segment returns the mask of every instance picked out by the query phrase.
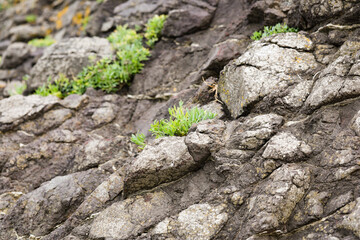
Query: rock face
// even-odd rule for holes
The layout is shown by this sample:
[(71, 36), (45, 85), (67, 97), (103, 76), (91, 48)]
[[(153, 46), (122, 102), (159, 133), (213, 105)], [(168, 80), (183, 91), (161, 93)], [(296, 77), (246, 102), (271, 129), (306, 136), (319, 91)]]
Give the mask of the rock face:
[[(2, 58), (0, 69), (0, 193), (0, 239), (86, 240), (115, 239), (132, 240), (165, 239), (236, 240), (275, 239), (360, 239), (360, 39), (359, 20), (360, 4), (356, 1), (282, 1), (174, 0), (70, 1), (20, 0), (0, 12), (0, 54)], [(119, 24), (126, 24), (130, 27), (141, 26), (155, 14), (168, 14), (161, 40), (151, 50), (152, 57), (144, 63), (144, 69), (134, 77), (131, 85), (112, 95), (89, 88), (83, 96), (71, 95), (63, 99), (30, 95), (32, 89), (63, 73), (71, 78), (89, 64), (91, 54), (98, 59), (112, 54), (112, 48), (105, 38)], [(168, 108), (178, 104), (181, 99), (187, 108), (195, 106), (217, 113), (217, 118), (193, 124), (186, 136), (154, 139), (147, 131), (153, 121), (169, 117)], [(252, 41), (249, 37), (254, 31), (279, 22), (284, 22), (303, 31), (273, 35), (258, 41)], [(25, 41), (51, 33), (58, 43), (48, 48), (29, 47)], [(11, 86), (19, 84), (24, 73), (29, 75), (27, 96), (19, 95), (6, 98)], [(137, 131), (147, 133), (147, 146), (141, 152), (129, 139)], [(25, 16), (36, 13), (38, 19), (28, 23)]]

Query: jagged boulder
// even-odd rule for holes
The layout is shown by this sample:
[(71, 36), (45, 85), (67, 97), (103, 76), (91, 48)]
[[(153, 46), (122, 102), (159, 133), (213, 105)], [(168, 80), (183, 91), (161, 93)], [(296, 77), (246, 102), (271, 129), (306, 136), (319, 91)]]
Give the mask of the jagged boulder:
[(226, 66), (220, 76), (219, 85), (219, 90), (220, 96), (229, 110), (233, 118), (237, 118), (249, 108), (263, 99), (269, 96), (278, 96), (291, 85), (298, 84), (305, 81), (300, 75), (307, 76), (305, 75), (315, 74), (316, 70), (319, 66), (312, 54), (308, 52), (312, 47), (312, 41), (308, 38), (300, 34), (292, 33), (288, 33), (278, 36), (271, 37), (267, 40), (254, 42), (244, 54), (236, 60)]

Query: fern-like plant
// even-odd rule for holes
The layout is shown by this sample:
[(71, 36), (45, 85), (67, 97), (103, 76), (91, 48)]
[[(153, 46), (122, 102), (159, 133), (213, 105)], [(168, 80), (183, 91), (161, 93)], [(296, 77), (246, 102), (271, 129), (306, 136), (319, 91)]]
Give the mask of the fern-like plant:
[(254, 32), (251, 38), (253, 40), (259, 40), (265, 37), (267, 37), (271, 35), (279, 33), (294, 32), (298, 32), (298, 29), (289, 27), (285, 24), (281, 24), (279, 23), (274, 26), (265, 26), (263, 30), (264, 31), (258, 31)]

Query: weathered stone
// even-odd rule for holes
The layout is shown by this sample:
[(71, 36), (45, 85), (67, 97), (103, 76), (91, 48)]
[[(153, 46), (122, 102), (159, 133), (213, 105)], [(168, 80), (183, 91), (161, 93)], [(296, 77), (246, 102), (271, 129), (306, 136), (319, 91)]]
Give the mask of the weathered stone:
[(156, 186), (162, 183), (172, 181), (183, 176), (189, 172), (199, 167), (200, 163), (196, 162), (190, 154), (186, 145), (183, 137), (169, 137), (167, 138), (160, 138), (154, 141), (154, 145), (147, 145), (137, 158), (133, 161), (127, 171), (127, 175), (125, 181), (125, 185), (124, 189), (126, 193), (131, 193), (143, 189), (148, 189)]
[(37, 135), (41, 134), (54, 128), (59, 126), (68, 119), (72, 117), (72, 111), (68, 109), (56, 109), (45, 113), (42, 118), (39, 118), (33, 121), (29, 121), (25, 123), (20, 126), (20, 129), (29, 133)]
[(329, 193), (327, 192), (323, 192), (311, 191), (306, 197), (306, 204), (305, 208), (307, 212), (307, 215), (312, 216), (319, 218), (323, 215), (324, 211), (324, 206), (326, 202), (326, 201), (329, 197)]
[(228, 215), (226, 212), (227, 207), (225, 204), (221, 205), (211, 205), (207, 203), (199, 204), (193, 205), (178, 214), (176, 217), (168, 218), (156, 225), (152, 232), (153, 235), (158, 236), (170, 234), (179, 238), (189, 240), (194, 239), (205, 240), (209, 240), (213, 238), (226, 222), (228, 219)]
[(249, 199), (247, 207), (248, 209), (248, 221), (244, 227), (254, 233), (258, 233), (270, 230), (273, 231), (279, 228), (289, 220), (291, 214), (297, 203), (301, 200), (310, 184), (310, 173), (309, 169), (301, 167), (297, 165), (289, 164), (291, 165), (285, 165), (273, 172), (270, 176), (268, 180), (256, 187), (254, 195)]
[(280, 127), (283, 122), (283, 117), (275, 114), (267, 114), (254, 117), (247, 120), (242, 124), (241, 124), (234, 129), (230, 128), (228, 129), (230, 136), (225, 136), (227, 148), (232, 149), (255, 150), (261, 147), (276, 131)]
[(105, 102), (105, 103), (100, 106), (101, 107), (97, 109), (92, 116), (92, 118), (95, 122), (96, 125), (105, 124), (105, 123), (109, 123), (116, 117), (114, 108), (116, 107), (113, 104)]
[(81, 95), (73, 94), (68, 96), (59, 103), (63, 106), (63, 107), (72, 109), (76, 109), (80, 108), (80, 107), (88, 102), (89, 98), (87, 95)]
[(288, 132), (281, 132), (271, 138), (262, 155), (264, 158), (268, 158), (290, 162), (298, 160), (308, 155), (312, 152), (311, 147), (303, 141), (298, 140), (295, 136)]
[(37, 95), (33, 95), (25, 97), (21, 95), (17, 95), (0, 101), (0, 130), (6, 130), (11, 126), (15, 126), (24, 121), (38, 114), (42, 111), (51, 108), (55, 104), (59, 102), (58, 98), (54, 96), (42, 97)]
[[(295, 49), (283, 48), (273, 44), (267, 44), (258, 40), (240, 57), (225, 67), (220, 77), (219, 86), (219, 92), (221, 98), (227, 106), (233, 118), (237, 118), (244, 112), (246, 108), (251, 106), (259, 101), (270, 93), (274, 95), (278, 94), (291, 84), (298, 77), (294, 78), (294, 73), (303, 74), (313, 72), (318, 65), (314, 57), (311, 53), (299, 52)], [(283, 35), (282, 40), (276, 40), (286, 46), (293, 40), (300, 42), (300, 46), (310, 44), (303, 35), (296, 35), (288, 33)]]
[(11, 28), (9, 32), (12, 36), (11, 40), (14, 42), (15, 41), (28, 41), (32, 39), (37, 37), (40, 38), (44, 37), (46, 34), (46, 30), (44, 27), (27, 25), (28, 24), (24, 25), (21, 25)]
[(165, 23), (163, 31), (164, 36), (171, 37), (178, 37), (187, 34), (191, 33), (197, 30), (202, 29), (207, 26), (210, 22), (213, 16), (214, 8), (212, 8), (209, 10), (194, 6), (189, 6), (185, 8), (173, 10), (169, 12), (168, 17)]
[(305, 106), (309, 109), (315, 109), (323, 105), (331, 103), (354, 96), (360, 95), (360, 77), (355, 76), (353, 77), (342, 77), (330, 75), (317, 80), (315, 83), (311, 93), (310, 94), (305, 103)]
[(354, 208), (351, 212), (350, 214), (344, 216), (342, 222), (338, 224), (338, 227), (346, 229), (352, 231), (356, 236), (360, 238), (360, 198), (357, 198), (355, 202), (356, 204)]
[(95, 169), (84, 172), (75, 173), (70, 175), (53, 178), (50, 182), (45, 183), (37, 189), (21, 197), (13, 208), (9, 212), (5, 219), (6, 225), (3, 225), (0, 237), (6, 238), (8, 232), (16, 228), (16, 232), (22, 236), (32, 234), (36, 236), (41, 236), (48, 233), (58, 224), (64, 221), (69, 214), (73, 212), (82, 201), (85, 195), (91, 193), (103, 180), (105, 176), (101, 171)]
[(83, 220), (87, 218), (92, 214), (101, 209), (105, 204), (114, 199), (117, 195), (121, 193), (123, 189), (123, 178), (119, 175), (120, 174), (116, 172), (111, 175), (103, 182), (88, 196), (85, 199), (72, 215), (58, 228), (50, 234), (42, 238), (45, 240), (61, 239), (80, 223)]
[(105, 39), (95, 37), (93, 38), (73, 38), (56, 43), (46, 49), (43, 55), (32, 69), (30, 78), (28, 82), (28, 87), (32, 89), (36, 88), (46, 83), (49, 77), (53, 80), (57, 78), (61, 72), (63, 74), (70, 78), (77, 75), (84, 67), (88, 66), (91, 62), (89, 58), (91, 56), (95, 57), (95, 60), (106, 57), (110, 57), (112, 53), (112, 49), (110, 43)]
[(288, 95), (283, 98), (284, 103), (292, 107), (297, 108), (301, 107), (304, 103), (311, 91), (311, 89), (313, 85), (313, 81), (303, 81), (298, 84), (290, 91)]
[(164, 191), (157, 191), (152, 193), (146, 193), (140, 196), (132, 197), (120, 202), (114, 203), (99, 214), (91, 225), (90, 237), (95, 238), (103, 238), (128, 239), (132, 236), (135, 236), (145, 229), (166, 217), (171, 207), (171, 199)]
[(15, 68), (19, 66), (29, 57), (31, 48), (28, 44), (20, 42), (15, 42), (17, 43), (12, 43), (6, 50), (3, 55), (1, 61), (0, 68), (4, 69), (8, 69)]
[(272, 36), (271, 36), (269, 41), (276, 44), (281, 47), (287, 47), (289, 48), (301, 50), (308, 51), (312, 50), (314, 46), (313, 41), (312, 41), (307, 37), (301, 34), (295, 33), (286, 33), (286, 37), (284, 37), (284, 34), (276, 34)]
[(354, 117), (352, 121), (351, 127), (360, 138), (360, 110)]

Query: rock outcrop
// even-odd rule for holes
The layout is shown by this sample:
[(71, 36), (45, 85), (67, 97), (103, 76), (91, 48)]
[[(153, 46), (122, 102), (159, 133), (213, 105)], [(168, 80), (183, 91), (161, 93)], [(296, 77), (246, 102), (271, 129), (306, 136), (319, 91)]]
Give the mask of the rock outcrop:
[[(194, 0), (148, 1), (143, 0), (101, 1), (39, 1), (25, 0), (0, 11), (0, 56), (0, 143), (0, 239), (84, 240), (117, 239), (129, 240), (162, 239), (210, 240), (329, 239), (360, 239), (360, 26), (358, 1), (261, 1)], [(168, 14), (161, 40), (153, 48), (142, 72), (134, 76), (131, 85), (112, 95), (89, 88), (84, 95), (70, 95), (64, 99), (31, 95), (33, 89), (62, 73), (71, 78), (91, 62), (89, 56), (99, 59), (111, 55), (113, 50), (105, 37), (119, 24), (141, 27), (154, 14)], [(199, 106), (218, 114), (215, 119), (200, 122), (192, 126), (186, 136), (154, 139), (147, 131), (153, 121), (169, 117), (168, 109), (181, 101), (186, 107)], [(283, 22), (300, 29), (300, 33), (283, 33), (252, 41), (249, 35), (265, 26)], [(56, 44), (47, 48), (35, 48), (24, 42), (51, 33), (56, 40)], [(141, 152), (129, 139), (137, 131), (147, 133), (148, 144)], [(18, 86), (25, 74), (29, 75), (27, 95), (12, 96), (11, 86)], [(25, 21), (28, 14), (38, 15), (34, 22)]]

